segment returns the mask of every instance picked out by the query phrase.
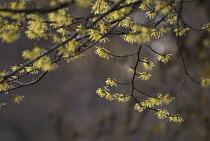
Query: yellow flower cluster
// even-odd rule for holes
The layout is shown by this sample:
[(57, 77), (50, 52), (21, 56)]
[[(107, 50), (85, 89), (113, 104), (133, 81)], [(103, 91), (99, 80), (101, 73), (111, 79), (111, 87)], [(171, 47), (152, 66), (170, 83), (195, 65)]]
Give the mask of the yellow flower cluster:
[(148, 59), (146, 57), (142, 62), (142, 64), (145, 70), (152, 70), (152, 69), (154, 65), (155, 64), (151, 61), (148, 61)]
[(207, 31), (210, 32), (210, 23), (206, 23), (208, 24), (204, 24), (204, 27), (203, 25), (202, 29)]
[(180, 115), (179, 114), (177, 115), (169, 116), (169, 121), (172, 122), (179, 122), (180, 123), (184, 121)]
[[(136, 103), (134, 106), (134, 109), (139, 111), (140, 112), (141, 112), (148, 108), (153, 108), (155, 106), (162, 106), (164, 104), (168, 105), (174, 98), (169, 95), (171, 94), (167, 94), (163, 96), (161, 95), (163, 94), (158, 93), (157, 98), (155, 98), (151, 97), (146, 100), (141, 101), (140, 103)], [(170, 113), (165, 109), (157, 109), (157, 110), (156, 114), (159, 119), (163, 119), (167, 118), (170, 120), (168, 121), (177, 122), (183, 122), (183, 120), (180, 115), (170, 115)]]
[(130, 72), (134, 73), (135, 69), (131, 68), (127, 68), (129, 72)]
[(28, 30), (26, 31), (25, 32), (25, 33), (29, 39), (38, 39), (42, 38), (47, 39), (47, 35), (46, 32), (47, 28), (47, 24), (45, 22), (44, 18), (39, 15), (33, 14), (26, 16), (30, 19), (32, 20), (28, 21), (28, 27), (27, 25)]
[(176, 23), (178, 18), (178, 14), (174, 12), (172, 12), (168, 14), (167, 17), (166, 23), (167, 22), (171, 24), (175, 24)]
[(7, 31), (9, 32), (4, 32), (0, 34), (0, 38), (1, 38), (3, 42), (11, 43), (17, 40), (17, 38), (18, 40), (20, 36), (20, 32), (12, 31)]
[(145, 81), (149, 79), (152, 75), (147, 72), (141, 72), (143, 73), (138, 73), (139, 77), (140, 78), (142, 79), (140, 80), (145, 80)]
[(5, 82), (0, 83), (0, 93), (2, 91), (6, 91), (10, 89), (11, 88), (13, 88), (13, 86), (8, 83), (4, 81)]
[(12, 98), (12, 100), (13, 102), (18, 104), (23, 101), (23, 98), (24, 100), (25, 96), (14, 95), (13, 93)]
[[(38, 72), (37, 68), (32, 65), (33, 66), (25, 67), (26, 72), (30, 72), (30, 74), (38, 74), (39, 70)], [(23, 68), (22, 70), (24, 70)]]
[(14, 2), (8, 3), (10, 4), (9, 8), (16, 10), (20, 10), (25, 8), (25, 6), (26, 2), (25, 4), (26, 0), (19, 0)]
[(100, 47), (96, 47), (95, 53), (100, 57), (105, 59), (109, 59), (110, 55), (107, 53), (111, 51), (109, 51), (104, 48), (99, 46)]
[(119, 10), (114, 11), (112, 12), (108, 15), (107, 16), (106, 18), (111, 21), (123, 19), (124, 18), (126, 14), (130, 13), (130, 12), (132, 9), (128, 7), (124, 7), (126, 8), (123, 8)]
[(100, 42), (106, 42), (108, 39), (104, 37), (103, 36), (100, 31), (92, 29), (87, 30), (89, 31), (90, 38), (93, 42), (94, 41), (102, 43)]
[(146, 107), (141, 105), (140, 103), (136, 103), (134, 107), (134, 109), (140, 111), (138, 112), (142, 112), (145, 108), (146, 110)]
[(57, 11), (53, 12), (49, 14), (48, 15), (49, 22), (50, 21), (53, 23), (49, 24), (54, 27), (66, 26), (71, 24), (73, 21), (73, 20), (70, 14), (67, 13), (67, 9), (63, 8), (64, 9), (60, 9)]
[(106, 12), (107, 12), (107, 11), (109, 8), (109, 6), (107, 2), (103, 0), (95, 0), (97, 1), (93, 4), (91, 5), (93, 5), (92, 8), (92, 13), (96, 14), (94, 15), (98, 14), (102, 14)]
[(157, 13), (154, 11), (150, 11), (145, 13), (146, 17), (149, 17), (151, 19), (155, 18), (155, 17)]
[(37, 57), (46, 51), (43, 47), (42, 49), (39, 45), (37, 45), (31, 50), (26, 50), (22, 52), (22, 57), (25, 59), (33, 59)]
[(133, 22), (131, 22), (130, 17), (127, 17), (125, 18), (119, 22), (119, 26), (121, 26), (125, 28), (129, 28), (132, 27)]
[(201, 87), (206, 88), (208, 88), (210, 85), (210, 78), (200, 78), (202, 79), (201, 83)]
[(162, 14), (167, 15), (171, 10), (171, 5), (170, 5), (167, 3), (163, 1), (157, 1), (155, 2), (156, 6), (155, 4), (155, 10)]
[(66, 50), (67, 51), (61, 53), (65, 53), (68, 52), (66, 53), (70, 52), (74, 52), (77, 48), (79, 46), (79, 42), (78, 42), (74, 39), (65, 44)]
[(136, 106), (138, 107), (138, 103), (141, 108), (139, 109), (153, 108), (155, 106), (162, 106), (164, 104), (168, 105), (174, 98), (169, 95), (171, 94), (165, 94), (163, 97), (162, 94), (158, 93), (157, 96), (157, 98), (155, 98), (151, 97), (146, 100), (144, 100), (139, 103), (138, 102)]
[(176, 34), (176, 36), (186, 36), (186, 31), (190, 29), (190, 28), (179, 27), (179, 28), (174, 29), (174, 31)]
[[(9, 89), (13, 87), (13, 86), (8, 83), (5, 81), (1, 83), (0, 84), (0, 92), (3, 91), (7, 91)], [(4, 70), (5, 71), (1, 71), (0, 74), (0, 81), (2, 81), (4, 77), (9, 73), (7, 72)]]
[(50, 58), (46, 56), (42, 57), (36, 61), (34, 62), (33, 66), (36, 68), (38, 68), (42, 70), (43, 71), (50, 71), (54, 70), (58, 68), (57, 64), (52, 62)]
[(112, 86), (117, 86), (117, 84), (116, 80), (112, 78), (108, 78), (106, 81), (106, 84)]
[(169, 116), (169, 112), (165, 109), (157, 109), (158, 111), (157, 110), (156, 114), (159, 119), (164, 119), (168, 117)]
[(152, 30), (151, 37), (154, 38), (158, 39), (159, 38), (164, 35), (162, 34), (165, 33), (169, 31), (170, 29), (170, 28), (166, 26), (162, 26), (159, 30), (154, 28)]
[(145, 10), (149, 9), (149, 5), (153, 3), (155, 1), (153, 0), (142, 0), (142, 2), (139, 8), (143, 10)]
[(158, 62), (159, 61), (160, 61), (164, 63), (164, 64), (168, 62), (170, 59), (171, 61), (171, 56), (170, 58), (171, 54), (166, 54), (168, 55), (157, 55)]
[(118, 100), (120, 102), (125, 102), (129, 101), (130, 97), (130, 96), (123, 94), (114, 94), (110, 93), (108, 88), (107, 87), (109, 86), (105, 86), (102, 88), (97, 88), (99, 89), (95, 92), (101, 97), (107, 98), (106, 99), (111, 101), (114, 100)]
[(106, 86), (105, 86), (102, 88), (97, 88), (99, 89), (95, 92), (101, 97), (107, 98), (106, 99), (111, 101), (114, 100), (118, 100), (120, 102), (126, 102), (130, 100), (130, 96), (124, 94), (120, 94), (116, 93), (117, 94), (110, 93), (110, 90), (107, 88), (110, 86), (117, 86), (117, 82), (116, 80), (112, 78), (108, 78), (106, 81)]
[(1, 78), (2, 78), (8, 74), (10, 72), (8, 72), (4, 70), (5, 71), (1, 71), (0, 74), (0, 80), (1, 82)]
[[(21, 64), (19, 65), (15, 65), (10, 67), (12, 71), (15, 71), (20, 68)], [(18, 73), (21, 74), (25, 72), (25, 71), (24, 67), (23, 69), (19, 70)]]

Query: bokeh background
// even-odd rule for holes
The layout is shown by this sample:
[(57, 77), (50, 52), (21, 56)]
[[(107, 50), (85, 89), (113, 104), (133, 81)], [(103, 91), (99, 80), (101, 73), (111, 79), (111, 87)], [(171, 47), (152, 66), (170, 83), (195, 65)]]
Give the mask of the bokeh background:
[[(22, 103), (18, 104), (10, 104), (4, 109), (0, 111), (0, 141), (104, 141), (108, 140), (113, 141), (117, 140), (122, 141), (182, 141), (186, 140), (197, 141), (210, 141), (210, 96), (209, 89), (201, 90), (200, 85), (193, 83), (188, 77), (182, 90), (176, 96), (176, 98), (168, 108), (171, 113), (180, 113), (185, 122), (180, 124), (176, 123), (171, 123), (167, 120), (161, 120), (157, 118), (154, 112), (150, 110), (140, 113), (133, 108), (135, 102), (120, 103), (116, 101), (108, 101), (98, 96), (95, 92), (97, 88), (102, 87), (108, 77), (113, 77), (121, 82), (125, 82), (131, 79), (131, 73), (126, 70), (136, 62), (134, 57), (119, 59), (121, 58), (110, 58), (110, 60), (105, 60), (98, 57), (94, 52), (94, 47), (86, 52), (84, 57), (67, 64), (64, 62), (59, 62), (59, 69), (49, 73), (37, 84), (10, 92), (9, 95), (13, 94), (24, 95), (26, 97)], [(142, 58), (147, 57), (155, 63), (155, 67), (152, 72), (152, 76), (150, 80), (146, 81), (136, 81), (135, 84), (139, 85), (139, 89), (154, 96), (158, 93), (172, 93), (181, 87), (184, 75), (184, 70), (173, 33), (169, 33), (158, 40), (151, 41), (152, 48), (160, 53), (172, 53), (172, 61), (164, 65), (156, 61), (156, 57), (150, 50), (143, 48), (141, 55)], [(186, 37), (181, 38), (181, 46), (189, 73), (197, 80), (210, 74), (210, 37), (208, 33), (202, 32), (189, 31)], [(20, 40), (11, 44), (1, 43), (0, 50), (0, 70), (8, 69), (13, 65), (23, 63), (24, 61), (21, 56), (22, 50), (31, 49), (36, 42), (32, 40), (28, 40), (23, 36)], [(198, 0), (199, 1), (186, 3), (183, 8), (183, 17), (186, 23), (197, 29), (201, 27), (210, 20), (210, 1)], [(138, 45), (131, 45), (123, 42), (120, 38), (116, 37), (111, 39), (108, 43), (104, 44), (113, 54), (120, 55), (131, 53), (138, 49)], [(132, 20), (138, 22), (147, 22), (150, 20), (144, 17), (142, 11), (138, 10), (131, 15)], [(76, 8), (72, 7), (71, 12), (73, 16), (83, 16), (91, 9)], [(129, 94), (131, 87), (128, 85), (111, 90), (114, 92)], [(46, 47), (50, 44), (50, 41), (39, 41), (40, 45)], [(41, 7), (46, 4), (46, 1), (40, 0), (35, 2)], [(0, 102), (7, 100), (8, 96), (1, 94)], [(146, 98), (140, 94), (136, 94), (140, 100)], [(9, 1), (1, 0), (0, 4)]]

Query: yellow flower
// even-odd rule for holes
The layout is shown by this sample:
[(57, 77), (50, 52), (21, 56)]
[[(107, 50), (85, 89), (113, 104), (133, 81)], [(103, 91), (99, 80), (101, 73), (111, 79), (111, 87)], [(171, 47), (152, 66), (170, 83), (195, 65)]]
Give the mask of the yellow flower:
[(113, 86), (117, 86), (116, 80), (111, 78), (108, 78), (106, 82), (107, 85)]
[(168, 117), (169, 116), (169, 112), (165, 109), (164, 110), (162, 109), (158, 109), (158, 113), (157, 111), (156, 114), (159, 119), (163, 119)]
[(141, 72), (143, 73), (139, 73), (139, 78), (141, 78), (141, 80), (145, 80), (145, 81), (149, 79), (152, 75), (147, 72)]
[(52, 71), (58, 68), (58, 65), (57, 64), (52, 62), (50, 58), (46, 56), (42, 57), (38, 60), (34, 62), (34, 67), (41, 69), (43, 71)]
[(175, 34), (176, 32), (176, 36), (186, 36), (186, 31), (190, 29), (191, 28), (186, 28), (181, 27), (174, 29)]
[(111, 52), (102, 47), (96, 47), (96, 49), (95, 53), (99, 55), (98, 56), (105, 59), (109, 59), (110, 55), (109, 56), (108, 52)]
[(19, 40), (20, 34), (21, 36), (20, 32), (12, 31), (7, 31), (9, 32), (4, 32), (0, 34), (0, 39), (1, 37), (3, 42), (11, 43), (17, 40), (18, 38)]
[(24, 59), (33, 59), (37, 57), (46, 51), (43, 47), (42, 49), (39, 45), (37, 45), (30, 51), (31, 50), (27, 50), (23, 51), (22, 56)]
[(163, 103), (165, 103), (167, 105), (174, 99), (175, 99), (173, 96), (172, 98), (168, 92), (166, 95), (164, 95), (163, 99), (162, 97)]
[(142, 63), (143, 66), (145, 70), (152, 70), (152, 68), (154, 65), (155, 64), (151, 61), (147, 61), (149, 60), (146, 58), (145, 58)]
[(129, 72), (130, 72), (134, 73), (135, 69), (131, 68), (127, 68)]
[(184, 121), (179, 114), (177, 115), (175, 115), (169, 116), (169, 121), (172, 122), (179, 122), (180, 123)]
[(178, 15), (178, 14), (171, 13), (167, 15), (167, 20), (165, 21), (171, 24), (175, 24), (176, 23), (178, 18), (177, 19)]
[(157, 55), (157, 59), (165, 64), (166, 63), (171, 59), (170, 55), (171, 57), (171, 54), (166, 54), (168, 55)]
[(23, 100), (25, 97), (26, 96), (13, 95), (12, 94), (12, 98), (13, 102), (18, 104), (23, 101)]
[(131, 97), (124, 94), (116, 94), (117, 100), (120, 102), (125, 102), (129, 101), (130, 98)]
[(154, 11), (150, 11), (145, 13), (146, 17), (149, 17), (151, 19), (155, 18), (156, 14), (156, 12)]
[(202, 29), (207, 31), (210, 32), (210, 23), (206, 23), (208, 24), (204, 24), (204, 27), (203, 25)]
[(116, 99), (116, 96), (115, 95), (108, 92), (107, 92), (105, 97), (106, 99), (111, 101)]
[(119, 26), (121, 26), (127, 28), (131, 27), (133, 23), (131, 22), (130, 17), (128, 17), (124, 18), (124, 19), (120, 21)]
[(143, 106), (139, 103), (136, 103), (134, 107), (134, 109), (139, 111), (140, 112), (141, 112), (145, 109), (147, 108)]
[(144, 107), (150, 108), (154, 107), (155, 104), (154, 101), (153, 101), (149, 99), (148, 100), (144, 100), (141, 102), (139, 103)]
[(108, 3), (106, 1), (102, 0), (98, 0), (93, 4), (92, 9), (92, 13), (96, 14), (94, 15), (98, 14), (102, 14), (106, 12), (109, 8)]
[(160, 12), (160, 13), (165, 15), (169, 13), (170, 12), (172, 7), (167, 3), (162, 1), (156, 1), (155, 4), (156, 4), (155, 9), (156, 10)]
[(99, 88), (98, 89), (96, 92), (100, 97), (104, 97), (106, 94), (106, 90)]
[(200, 78), (202, 79), (201, 83), (201, 87), (204, 88), (208, 88), (210, 85), (210, 78)]
[[(4, 81), (5, 82), (0, 83), (0, 93), (2, 91), (6, 91), (13, 87), (13, 86), (8, 83)], [(0, 78), (1, 78), (1, 77), (0, 76)]]

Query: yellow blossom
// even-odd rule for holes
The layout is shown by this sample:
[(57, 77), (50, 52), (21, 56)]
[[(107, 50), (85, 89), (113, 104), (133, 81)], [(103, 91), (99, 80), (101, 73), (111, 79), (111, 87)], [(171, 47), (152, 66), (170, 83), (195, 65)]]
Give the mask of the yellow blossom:
[(130, 72), (134, 73), (135, 69), (131, 68), (127, 68), (129, 72)]
[(145, 80), (145, 81), (149, 79), (152, 75), (147, 72), (143, 72), (141, 73), (137, 73), (139, 74), (139, 78), (141, 78), (141, 80)]
[(106, 84), (112, 86), (117, 86), (117, 84), (116, 80), (112, 78), (108, 78), (106, 81)]
[(176, 32), (176, 36), (186, 36), (186, 31), (190, 29), (191, 28), (186, 28), (181, 27), (174, 29), (175, 34)]
[(102, 47), (96, 47), (96, 49), (95, 53), (99, 55), (98, 56), (105, 59), (109, 59), (110, 55), (109, 56), (108, 52), (111, 52)]
[(144, 107), (150, 108), (154, 107), (154, 104), (155, 106), (154, 100), (147, 99), (149, 100), (144, 100), (141, 102), (139, 103)]
[(164, 110), (162, 109), (158, 109), (158, 112), (157, 110), (156, 114), (159, 119), (164, 119), (168, 117), (169, 116), (169, 112), (165, 109)]
[(201, 83), (201, 87), (204, 88), (208, 88), (210, 85), (210, 78), (200, 78), (202, 79)]
[(37, 57), (46, 51), (46, 50), (42, 48), (38, 45), (34, 45), (36, 46), (31, 50), (26, 50), (22, 52), (22, 57), (25, 59), (33, 59)]
[(172, 98), (168, 92), (166, 95), (164, 95), (162, 99), (164, 104), (168, 105), (170, 102), (171, 104), (171, 102), (174, 98), (173, 96)]
[(3, 42), (11, 43), (17, 40), (18, 38), (19, 40), (20, 34), (21, 36), (20, 32), (12, 31), (7, 31), (9, 32), (4, 32), (0, 34), (0, 38), (1, 38)]
[(42, 57), (36, 61), (34, 63), (34, 67), (41, 69), (43, 71), (50, 71), (54, 70), (58, 68), (57, 64), (52, 62), (50, 58), (46, 56)]
[(165, 64), (166, 63), (171, 59), (170, 55), (171, 57), (171, 54), (166, 54), (168, 55), (157, 55), (157, 59)]
[(151, 61), (147, 61), (149, 60), (146, 58), (142, 61), (142, 64), (145, 70), (152, 70), (152, 68), (154, 65), (155, 64)]
[(169, 116), (169, 121), (172, 122), (179, 122), (180, 123), (184, 121), (180, 115), (178, 114), (179, 115), (175, 115)]
[(98, 0), (93, 4), (92, 9), (92, 13), (96, 14), (94, 15), (98, 14), (102, 14), (106, 12), (109, 8), (108, 3), (106, 1), (102, 0)]
[(106, 99), (111, 101), (116, 99), (116, 96), (114, 94), (107, 92), (105, 97)]
[(98, 89), (96, 92), (100, 97), (105, 97), (107, 92), (108, 91), (104, 88), (105, 89), (99, 88)]
[(12, 88), (14, 87), (10, 84), (4, 81), (5, 82), (0, 83), (0, 93), (2, 91), (6, 91), (10, 89), (11, 88)]
[(118, 101), (121, 102), (125, 102), (129, 101), (130, 98), (131, 97), (124, 94), (115, 94)]
[(13, 95), (12, 94), (12, 98), (13, 102), (18, 104), (23, 101), (23, 100), (25, 97), (26, 96)]
[(143, 106), (139, 103), (136, 103), (134, 107), (134, 109), (139, 111), (140, 112), (141, 112), (145, 109), (147, 108)]
[(156, 12), (154, 11), (150, 11), (145, 13), (146, 17), (149, 17), (151, 19), (155, 18), (156, 14)]
[(174, 13), (171, 13), (167, 15), (167, 20), (165, 21), (171, 24), (175, 24), (176, 23), (178, 18), (178, 14)]
[(204, 24), (204, 27), (203, 25), (202, 29), (207, 31), (210, 32), (210, 23), (206, 23), (208, 24)]
[(160, 13), (165, 15), (169, 13), (170, 12), (172, 7), (167, 3), (163, 1), (156, 1), (155, 4), (156, 4), (155, 9), (156, 10), (160, 12)]

